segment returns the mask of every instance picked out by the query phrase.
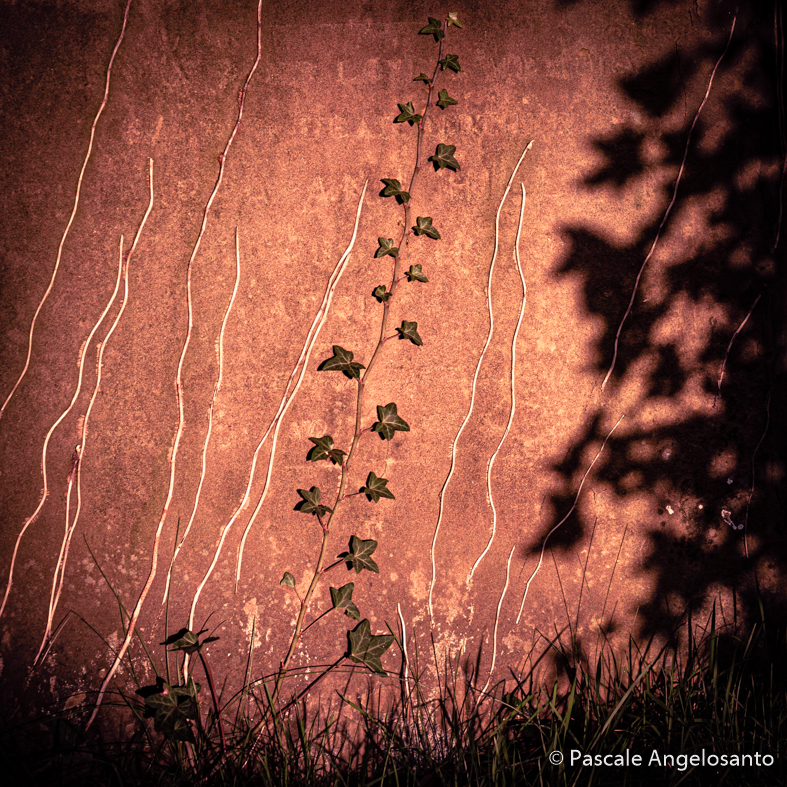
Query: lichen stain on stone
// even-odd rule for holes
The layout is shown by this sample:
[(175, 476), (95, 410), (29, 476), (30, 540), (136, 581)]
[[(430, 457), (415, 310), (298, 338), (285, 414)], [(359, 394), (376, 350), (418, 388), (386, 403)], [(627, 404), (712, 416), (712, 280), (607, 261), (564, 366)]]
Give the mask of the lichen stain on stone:
[[(243, 606), (243, 612), (246, 617), (241, 623), (244, 636), (246, 642), (251, 642), (252, 638), (252, 631), (254, 634), (253, 644), (255, 649), (261, 645), (262, 641), (262, 633), (259, 625), (257, 599), (253, 597), (246, 602)], [(270, 634), (270, 628), (267, 633), (266, 640)]]

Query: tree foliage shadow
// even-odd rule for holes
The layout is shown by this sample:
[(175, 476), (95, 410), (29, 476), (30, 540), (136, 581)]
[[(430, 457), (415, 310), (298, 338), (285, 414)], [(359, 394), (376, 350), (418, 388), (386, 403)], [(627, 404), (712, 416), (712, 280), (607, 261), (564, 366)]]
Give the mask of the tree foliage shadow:
[[(782, 577), (787, 569), (785, 458), (787, 387), (785, 383), (785, 241), (780, 202), (780, 171), (785, 158), (783, 107), (778, 95), (777, 69), (783, 61), (774, 48), (774, 6), (768, 2), (742, 15), (716, 79), (733, 66), (739, 76), (721, 104), (707, 105), (697, 124), (672, 213), (662, 232), (662, 238), (700, 202), (708, 207), (706, 236), (659, 257), (660, 290), (639, 291), (621, 334), (615, 367), (606, 394), (636, 379), (644, 392), (638, 406), (672, 414), (653, 427), (628, 426), (611, 436), (588, 481), (608, 485), (621, 503), (628, 494), (647, 492), (653, 502), (656, 525), (639, 532), (646, 539), (639, 570), (647, 574), (652, 591), (638, 611), (639, 637), (673, 636), (680, 622), (703, 607), (710, 594), (724, 587), (734, 595), (736, 623), (746, 626), (758, 618), (761, 598), (779, 617), (787, 613), (787, 597), (763, 591), (766, 575)], [(611, 364), (616, 333), (627, 308), (636, 279), (670, 201), (696, 107), (687, 102), (683, 126), (678, 133), (666, 131), (662, 118), (684, 100), (684, 84), (690, 77), (708, 73), (724, 48), (730, 25), (729, 9), (717, 9), (711, 28), (721, 31), (714, 42), (675, 51), (620, 79), (617, 85), (646, 123), (622, 123), (611, 135), (590, 141), (604, 161), (581, 182), (586, 189), (620, 194), (639, 185), (653, 166), (666, 173), (659, 208), (628, 243), (616, 243), (602, 233), (581, 225), (563, 227), (570, 248), (555, 274), (581, 281), (585, 310), (600, 326), (592, 361), (599, 383)], [(563, 491), (551, 496), (551, 515), (525, 553), (538, 555), (545, 538), (570, 508), (588, 456), (592, 456), (606, 436), (608, 418), (602, 398), (563, 458), (553, 464)], [(574, 551), (588, 533), (589, 525), (576, 510), (547, 542), (553, 551)], [(665, 320), (698, 319), (702, 308), (706, 321), (702, 346), (688, 353), (679, 333), (663, 339)], [(712, 409), (676, 409), (693, 391), (714, 401)], [(643, 17), (660, 3), (632, 1), (633, 13)], [(662, 152), (654, 163), (646, 164), (645, 145)], [(714, 143), (697, 146), (706, 131)], [(730, 344), (748, 313), (749, 319)]]

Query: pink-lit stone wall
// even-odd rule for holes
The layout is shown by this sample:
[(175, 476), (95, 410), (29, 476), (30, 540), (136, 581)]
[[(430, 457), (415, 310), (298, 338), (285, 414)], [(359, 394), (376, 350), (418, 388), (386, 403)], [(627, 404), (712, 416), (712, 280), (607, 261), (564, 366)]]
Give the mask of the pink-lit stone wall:
[[(229, 530), (193, 619), (221, 638), (207, 649), (229, 692), (240, 687), (254, 630), (255, 678), (275, 671), (285, 651), (299, 602), (278, 580), (289, 570), (303, 595), (321, 542), (316, 520), (294, 510), (298, 488), (320, 487), (329, 506), (339, 478), (335, 466), (307, 461), (310, 436), (330, 435), (346, 451), (353, 432), (355, 383), (316, 368), (338, 343), (366, 364), (379, 335), (381, 307), (370, 293), (390, 278), (392, 257), (374, 258), (378, 237), (399, 237), (403, 211), (379, 194), (384, 176), (408, 183), (415, 161), (415, 128), (393, 122), (399, 102), (422, 103), (425, 89), (412, 78), (434, 68), (436, 45), (416, 32), (432, 17), (455, 10), (465, 26), (448, 34), (463, 71), (439, 76), (459, 105), (432, 111), (426, 130), (426, 156), (441, 142), (455, 145), (461, 171), (425, 169), (413, 194), (413, 215), (431, 215), (443, 239), (411, 238), (408, 264), (422, 264), (429, 284), (402, 284), (392, 304), (392, 326), (415, 320), (424, 344), (388, 341), (368, 383), (363, 426), (372, 426), (377, 406), (394, 402), (412, 429), (389, 442), (364, 434), (349, 489), (356, 492), (370, 470), (388, 479), (396, 500), (351, 497), (334, 521), (328, 556), (344, 551), (351, 535), (376, 540), (379, 575), (334, 569), (318, 591), (311, 619), (329, 604), (328, 587), (355, 581), (354, 600), (377, 634), (405, 626), (410, 649), (466, 656), (484, 682), (519, 673), (548, 637), (576, 638), (590, 660), (604, 641), (669, 637), (689, 612), (702, 620), (714, 601), (725, 623), (743, 622), (754, 606), (755, 576), (768, 603), (783, 602), (783, 577), (784, 236), (774, 250), (780, 220), (779, 179), (785, 150), (779, 133), (772, 9), (741, 10), (727, 51), (735, 5), (706, 2), (458, 2), (449, 7), (375, 1), (261, 3), (261, 55), (191, 270), (193, 329), (182, 366), (183, 423), (154, 582), (141, 610), (137, 632), (159, 660), (166, 632), (163, 598), (174, 547), (200, 502), (174, 567), (168, 609), (169, 633), (187, 624), (195, 592), (215, 556), (221, 532), (244, 496), (255, 448), (277, 411), (332, 272), (351, 238), (359, 197), (367, 180), (357, 238), (296, 395), (280, 424), (269, 489), (246, 539), (240, 583), (234, 582), (241, 538), (265, 485), (272, 435), (260, 453), (248, 505)], [(13, 582), (0, 620), (3, 696), (29, 709), (90, 703), (124, 638), (115, 592), (130, 613), (148, 577), (171, 476), (171, 451), (179, 421), (175, 383), (187, 329), (187, 270), (258, 46), (255, 3), (133, 1), (53, 287), (37, 318), (29, 367), (0, 421), (0, 594)], [(31, 321), (53, 275), (124, 11), (123, 2), (7, 4), (0, 10), (3, 190), (0, 242), (0, 396), (5, 400), (24, 368)], [(77, 389), (81, 348), (114, 290), (121, 234), (127, 251), (149, 203), (148, 160), (153, 159), (153, 206), (128, 269), (128, 303), (104, 349), (101, 385), (84, 436), (79, 432), (96, 382), (96, 351), (118, 311), (123, 288), (86, 352), (80, 397), (47, 439)], [(80, 516), (71, 539), (53, 630), (66, 618), (43, 662), (26, 678), (47, 629), (53, 581), (64, 541), (69, 471), (78, 443), (83, 444)], [(352, 621), (333, 612), (308, 631), (292, 664), (316, 671), (341, 657)], [(514, 255), (522, 182), (528, 189), (519, 251), (528, 293), (516, 344), (514, 421), (486, 476), (511, 414), (512, 341), (523, 297)], [(241, 274), (224, 335), (223, 375), (204, 449), (218, 367), (217, 340), (234, 284), (236, 227)], [(491, 283), (496, 211), (518, 158), (532, 140), (499, 219), (498, 251)], [(154, 672), (138, 640), (129, 651), (141, 682), (153, 682)], [(45, 453), (48, 495), (38, 517), (18, 536), (41, 499)], [(638, 274), (657, 239), (616, 344)], [(395, 673), (402, 662), (395, 646), (382, 660)], [(474, 385), (475, 371), (490, 330), (489, 302), (495, 327)], [(692, 125), (723, 53), (701, 115)]]

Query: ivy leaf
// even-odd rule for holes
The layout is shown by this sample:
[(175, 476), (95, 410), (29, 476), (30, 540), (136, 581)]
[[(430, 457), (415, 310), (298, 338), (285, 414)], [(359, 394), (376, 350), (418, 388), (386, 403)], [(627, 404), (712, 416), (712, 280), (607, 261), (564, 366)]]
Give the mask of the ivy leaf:
[(295, 588), (296, 584), (294, 576), (289, 572), (285, 572), (279, 584), (286, 587)]
[(170, 740), (186, 741), (194, 743), (194, 737), (188, 720), (198, 718), (198, 704), (197, 695), (200, 689), (199, 685), (190, 678), (185, 686), (172, 686), (163, 682), (160, 684), (161, 692), (148, 695), (144, 700), (147, 713), (154, 716), (154, 728)]
[(320, 438), (309, 437), (309, 440), (316, 445), (310, 452), (309, 461), (330, 460), (333, 464), (341, 465), (346, 452), (334, 447), (332, 438), (329, 434)]
[(357, 621), (360, 621), (360, 614), (358, 609), (352, 601), (352, 595), (355, 584), (351, 582), (338, 589), (331, 587), (330, 591), (334, 610), (345, 610), (345, 615)]
[(393, 239), (379, 237), (378, 240), (379, 247), (374, 256), (377, 258), (383, 257), (389, 255), (393, 257), (397, 257), (399, 253), (398, 247), (393, 247)]
[(423, 73), (420, 73), (418, 77), (414, 78), (413, 81), (419, 81), (423, 82), (428, 85), (429, 85), (433, 82), (432, 81), (427, 75), (422, 72)]
[(436, 42), (438, 42), (443, 38), (445, 34), (442, 29), (442, 23), (437, 19), (428, 16), (428, 24), (419, 31), (419, 34), (433, 35)]
[(426, 235), (436, 240), (441, 238), (440, 233), (432, 225), (432, 217), (416, 217), (417, 225), (412, 228), (416, 235)]
[(390, 403), (385, 406), (377, 406), (378, 421), (373, 425), (373, 430), (379, 432), (382, 438), (388, 440), (392, 439), (395, 431), (410, 431), (409, 425), (397, 414), (397, 407), (395, 403)]
[(387, 303), (391, 297), (393, 293), (386, 291), (386, 285), (380, 285), (373, 290), (373, 295), (380, 303)]
[(365, 619), (353, 630), (348, 632), (349, 649), (347, 654), (352, 661), (364, 664), (377, 674), (388, 676), (382, 667), (381, 658), (382, 654), (390, 647), (394, 640), (393, 634), (381, 635), (371, 635), (369, 619)]
[(463, 27), (462, 23), (458, 20), (458, 16), (457, 12), (449, 12), (447, 22), (447, 26), (455, 26), (461, 29)]
[(422, 115), (416, 113), (412, 102), (408, 102), (407, 104), (397, 103), (401, 113), (395, 118), (394, 122), (397, 123), (408, 122), (411, 126), (415, 123), (419, 122), (422, 118)]
[(458, 101), (449, 96), (448, 91), (444, 89), (439, 92), (438, 97), (437, 106), (443, 109), (450, 105), (454, 105), (458, 104)]
[(382, 192), (383, 197), (395, 196), (400, 203), (407, 203), (410, 199), (410, 194), (402, 189), (400, 182), (396, 179), (384, 178), (380, 180), (387, 186)]
[(199, 651), (206, 644), (210, 642), (217, 641), (219, 637), (209, 637), (200, 642), (198, 637), (208, 629), (203, 629), (196, 633), (192, 632), (189, 629), (183, 628), (176, 633), (171, 635), (161, 644), (166, 645), (171, 645), (170, 651), (183, 651), (188, 654), (192, 654)]
[(417, 346), (422, 346), (423, 344), (422, 340), (417, 331), (417, 322), (409, 322), (405, 320), (402, 323), (401, 327), (396, 329), (400, 335), (400, 339), (408, 339)]
[(440, 143), (437, 147), (435, 155), (430, 156), (428, 160), (434, 162), (438, 169), (446, 168), (447, 167), (455, 171), (459, 170), (460, 166), (454, 157), (456, 146)]
[(458, 61), (458, 56), (453, 54), (447, 54), (446, 57), (439, 61), (440, 65), (443, 71), (447, 68), (455, 72), (458, 72), (462, 70), (460, 65)]
[(415, 281), (426, 283), (430, 280), (422, 273), (422, 265), (418, 264), (419, 265), (411, 265), (409, 269), (406, 273), (407, 278), (410, 282)]
[(298, 489), (297, 492), (304, 499), (296, 505), (296, 509), (303, 513), (309, 514), (313, 514), (319, 517), (332, 512), (331, 508), (320, 504), (321, 496), (321, 492), (318, 487), (314, 486), (309, 490)]
[(359, 573), (364, 569), (375, 573), (379, 573), (379, 569), (376, 563), (371, 557), (377, 546), (376, 540), (362, 540), (353, 535), (350, 541), (350, 551), (341, 553), (338, 557), (346, 562), (348, 570), (355, 569), (355, 573)]
[(334, 355), (320, 364), (317, 370), (328, 371), (342, 371), (349, 379), (360, 378), (360, 372), (365, 366), (357, 362), (353, 361), (353, 353), (337, 345), (332, 346)]
[(360, 491), (369, 497), (370, 501), (377, 503), (381, 497), (395, 500), (395, 496), (387, 488), (388, 479), (377, 477), (374, 472), (370, 472), (367, 479), (366, 484)]

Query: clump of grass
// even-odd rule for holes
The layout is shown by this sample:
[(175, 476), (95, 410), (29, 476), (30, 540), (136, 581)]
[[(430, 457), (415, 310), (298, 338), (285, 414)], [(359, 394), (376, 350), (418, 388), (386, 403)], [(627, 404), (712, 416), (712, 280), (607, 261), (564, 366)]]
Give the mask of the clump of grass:
[[(170, 739), (155, 731), (138, 697), (121, 698), (141, 719), (140, 732), (132, 740), (112, 746), (84, 738), (67, 714), (48, 716), (49, 746), (22, 759), (12, 774), (23, 784), (176, 785), (314, 785), (318, 787), (460, 785), (771, 785), (787, 783), (787, 676), (787, 629), (763, 617), (744, 637), (718, 629), (714, 612), (704, 631), (692, 633), (682, 651), (663, 649), (655, 654), (631, 641), (622, 658), (608, 646), (591, 670), (574, 641), (544, 640), (543, 652), (525, 676), (514, 676), (485, 693), (478, 688), (478, 669), (457, 660), (440, 666), (437, 691), (428, 694), (417, 652), (409, 661), (410, 679), (401, 682), (395, 701), (386, 702), (378, 691), (363, 704), (338, 694), (339, 709), (311, 708), (297, 698), (277, 711), (263, 682), (249, 685), (217, 709), (212, 700), (191, 724), (193, 741)], [(34, 727), (16, 727), (1, 736), (4, 762), (27, 747)], [(558, 665), (558, 676), (548, 683), (537, 680), (537, 671)], [(642, 757), (640, 766), (618, 764), (627, 754)], [(549, 762), (554, 751), (562, 752), (563, 764)], [(692, 755), (701, 758), (704, 749), (705, 765), (691, 763)], [(727, 759), (714, 766), (712, 755)]]

